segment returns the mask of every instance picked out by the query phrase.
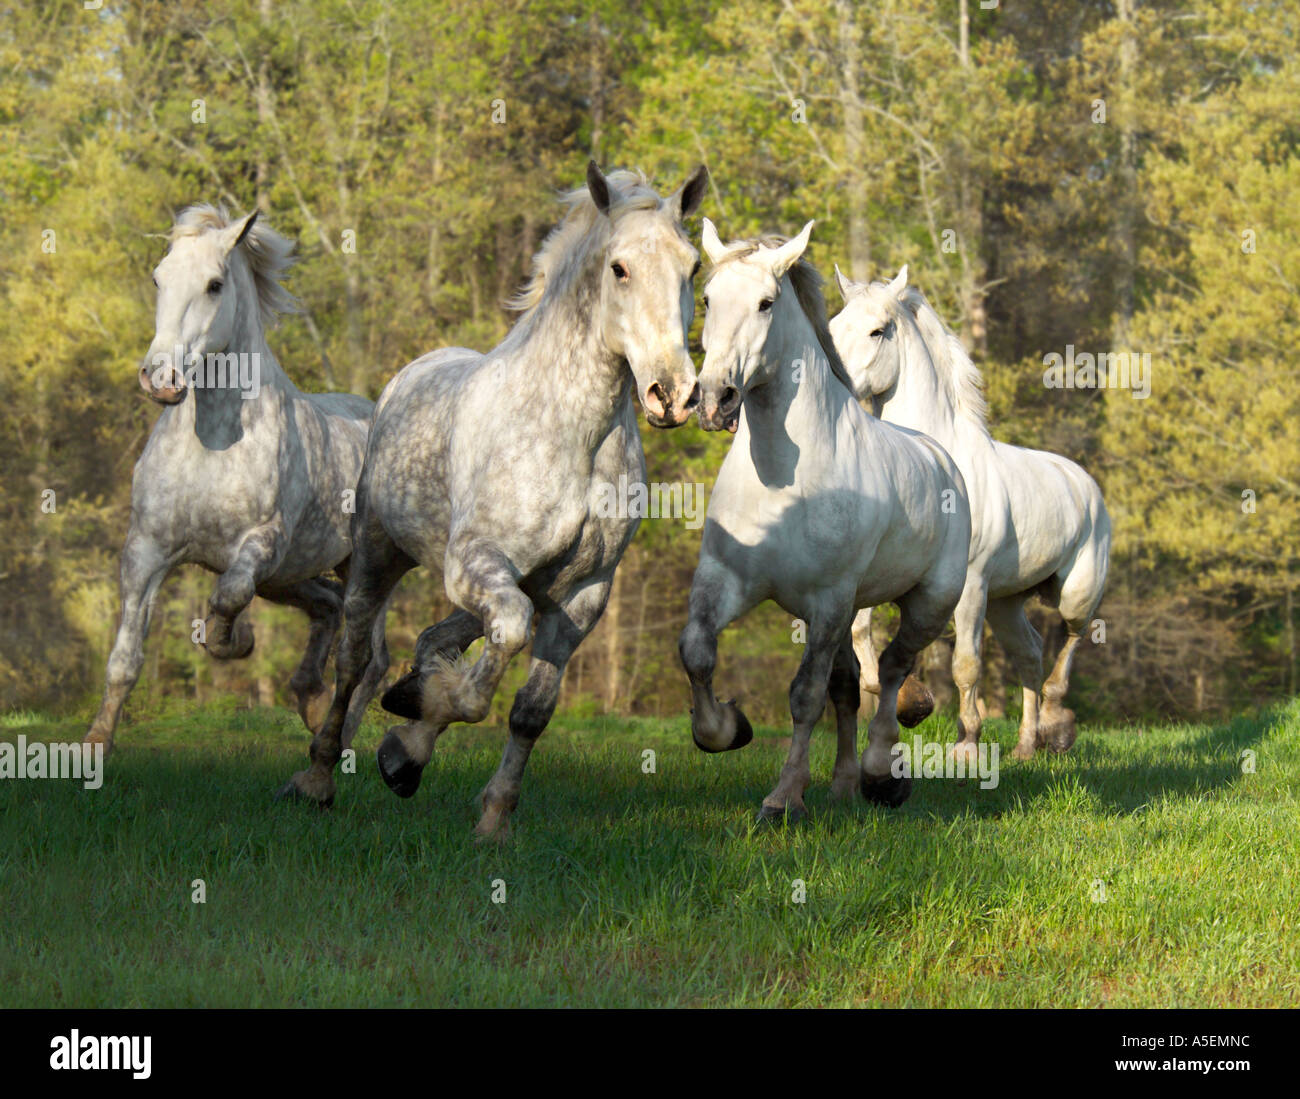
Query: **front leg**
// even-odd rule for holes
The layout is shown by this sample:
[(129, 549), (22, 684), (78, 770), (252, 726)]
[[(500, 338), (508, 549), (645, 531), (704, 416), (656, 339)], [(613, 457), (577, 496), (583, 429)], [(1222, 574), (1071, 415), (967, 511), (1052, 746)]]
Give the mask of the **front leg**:
[(119, 627), (107, 665), (105, 690), (100, 708), (84, 739), (86, 743), (102, 743), (106, 754), (112, 750), (115, 731), (126, 699), (138, 678), (143, 662), (143, 647), (149, 628), (154, 601), (161, 584), (178, 559), (157, 544), (132, 530), (128, 535), (121, 559), (120, 578), (121, 615)]
[(800, 666), (790, 687), (789, 702), (793, 725), (790, 749), (776, 786), (763, 801), (758, 817), (767, 820), (784, 818), (790, 824), (807, 816), (803, 795), (811, 780), (809, 758), (811, 734), (826, 705), (832, 665), (849, 628), (850, 596), (845, 596), (843, 613), (826, 617), (813, 616), (808, 619), (808, 639)]
[(679, 655), (690, 681), (692, 696), (691, 724), (694, 743), (703, 751), (712, 753), (741, 749), (752, 741), (752, 726), (733, 700), (720, 704), (714, 693), (712, 682), (717, 660), (717, 634), (757, 602), (749, 597), (740, 578), (715, 559), (702, 557), (694, 577), (690, 594), (688, 622), (679, 639)]
[(252, 651), (254, 641), (252, 627), (240, 616), (252, 600), (258, 586), (276, 571), (289, 544), (282, 520), (277, 519), (252, 530), (245, 537), (231, 564), (219, 578), (209, 600), (209, 616), (205, 622), (204, 646), (210, 654), (219, 659), (242, 659)]
[(556, 607), (539, 615), (527, 681), (515, 696), (509, 719), (510, 734), (500, 765), (482, 793), (482, 815), (474, 831), (479, 839), (502, 839), (508, 834), (509, 819), (518, 803), (524, 769), (534, 744), (546, 727), (555, 709), (565, 668), (574, 651), (599, 620), (607, 601), (612, 581), (611, 572), (587, 580)]

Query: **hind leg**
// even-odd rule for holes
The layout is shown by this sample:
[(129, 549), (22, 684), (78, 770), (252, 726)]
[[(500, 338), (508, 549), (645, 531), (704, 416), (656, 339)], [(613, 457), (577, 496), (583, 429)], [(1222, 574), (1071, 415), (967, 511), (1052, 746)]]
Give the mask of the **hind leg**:
[(733, 700), (721, 704), (715, 696), (712, 682), (717, 662), (717, 635), (723, 628), (753, 605), (754, 601), (745, 593), (740, 578), (715, 559), (702, 557), (693, 579), (689, 599), (688, 621), (679, 638), (678, 646), (679, 656), (688, 675), (692, 694), (691, 726), (694, 744), (703, 751), (713, 753), (743, 748), (752, 741), (752, 726)]
[[(873, 713), (880, 693), (879, 668), (871, 632), (872, 608), (864, 608), (857, 612), (852, 628), (852, 640), (854, 651), (860, 666), (860, 691), (868, 695)], [(897, 718), (901, 724), (909, 728), (916, 726), (933, 712), (935, 705), (933, 694), (922, 681), (909, 673), (900, 691), (897, 706)]]
[(119, 626), (107, 666), (105, 689), (100, 709), (84, 738), (85, 743), (102, 743), (106, 754), (112, 750), (115, 731), (126, 699), (139, 676), (144, 656), (143, 645), (148, 632), (153, 606), (159, 587), (176, 561), (155, 543), (129, 532), (122, 556), (120, 570), (121, 613)]
[(282, 522), (276, 521), (250, 531), (245, 537), (232, 563), (219, 578), (209, 600), (209, 615), (205, 622), (204, 645), (209, 654), (218, 659), (241, 659), (249, 655), (254, 645), (253, 631), (246, 618), (241, 617), (264, 580), (273, 574), (283, 556), (287, 543)]
[(978, 690), (981, 668), (981, 652), (988, 590), (977, 578), (972, 584), (968, 582), (954, 615), (956, 640), (952, 663), (952, 673), (959, 697), (959, 738), (951, 750), (954, 755), (964, 755), (973, 762), (977, 757), (982, 720), (978, 705)]
[(344, 626), (336, 661), (336, 688), (327, 714), (310, 747), (310, 768), (296, 773), (280, 791), (280, 797), (298, 797), (327, 806), (332, 804), (335, 791), (333, 772), (343, 750), (343, 731), (354, 694), (373, 658), (373, 638), (378, 617), (382, 614), (394, 586), (415, 563), (392, 542), (377, 521), (368, 519), (364, 497), (360, 498), (353, 526), (354, 546), (344, 598)]
[(423, 770), (431, 758), (437, 738), (452, 723), (477, 723), (487, 716), (495, 690), (510, 660), (530, 641), (534, 604), (517, 586), (515, 569), (502, 551), (486, 539), (456, 540), (447, 550), (444, 572), (445, 587), (450, 600), (484, 624), (485, 645), (477, 661), (467, 668), (461, 660), (442, 662), (428, 674), (423, 690), (420, 721), (388, 730), (379, 750), (378, 763), (385, 782), (400, 796), (411, 796), (418, 786)]
[(570, 594), (560, 605), (540, 613), (532, 649), (528, 679), (515, 695), (509, 718), (509, 737), (500, 765), (481, 794), (482, 813), (474, 831), (478, 839), (503, 839), (508, 835), (510, 818), (518, 803), (524, 771), (532, 749), (553, 715), (565, 669), (574, 651), (599, 620), (607, 601), (613, 573), (591, 579)]
[[(828, 694), (835, 709), (837, 729), (837, 749), (830, 792), (833, 799), (850, 799), (860, 783), (860, 767), (857, 748), (857, 733), (858, 713), (861, 701), (860, 671), (855, 651), (856, 638), (852, 633), (844, 638), (836, 652), (828, 686)], [(854, 631), (858, 627), (855, 618)]]
[(895, 749), (899, 736), (897, 701), (902, 684), (911, 671), (920, 652), (942, 632), (953, 606), (951, 596), (945, 598), (918, 586), (898, 601), (901, 614), (899, 629), (880, 657), (880, 704), (868, 727), (868, 745), (861, 758), (861, 791), (867, 800), (891, 807), (901, 805), (911, 793), (912, 779), (895, 771)]
[(988, 601), (987, 620), (996, 638), (1010, 659), (1022, 686), (1023, 706), (1018, 742), (1012, 753), (1013, 758), (1021, 760), (1032, 758), (1037, 745), (1039, 721), (1038, 706), (1038, 694), (1042, 681), (1042, 639), (1025, 615), (1025, 603), (1028, 597), (1027, 593), (1000, 599)]
[(457, 609), (447, 618), (423, 630), (416, 642), (413, 667), (384, 693), (380, 704), (386, 711), (413, 720), (420, 720), (423, 685), (430, 672), (447, 661), (464, 653), (474, 641), (483, 636), (482, 623), (477, 617), (464, 610)]
[(275, 603), (296, 607), (309, 616), (310, 630), (307, 644), (302, 660), (290, 680), (290, 688), (295, 698), (298, 712), (307, 728), (314, 734), (319, 731), (329, 706), (331, 695), (324, 682), (324, 668), (342, 616), (342, 585), (326, 578), (314, 578), (284, 589), (259, 592), (263, 597)]

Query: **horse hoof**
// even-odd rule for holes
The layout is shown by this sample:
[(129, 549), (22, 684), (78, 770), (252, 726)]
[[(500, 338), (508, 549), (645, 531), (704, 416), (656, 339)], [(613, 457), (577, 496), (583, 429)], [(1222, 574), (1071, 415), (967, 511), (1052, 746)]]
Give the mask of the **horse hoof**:
[(757, 818), (760, 823), (773, 824), (783, 823), (788, 826), (793, 826), (807, 819), (809, 814), (803, 805), (770, 806), (765, 804), (760, 808)]
[(418, 789), (421, 781), (423, 769), (411, 760), (401, 740), (390, 731), (385, 736), (378, 750), (376, 758), (381, 776), (390, 789), (400, 797), (408, 798), (414, 795)]
[(314, 795), (302, 789), (299, 783), (299, 775), (296, 775), (277, 791), (273, 800), (307, 803), (322, 809), (331, 809), (335, 798), (332, 792), (328, 793), (323, 796)]
[(1077, 737), (1074, 712), (1063, 708), (1053, 713), (1046, 714), (1045, 720), (1040, 719), (1038, 734), (1038, 743), (1053, 753), (1061, 754), (1069, 751)]
[(899, 689), (896, 705), (896, 714), (899, 724), (907, 728), (915, 727), (932, 714), (935, 708), (935, 700), (929, 689), (919, 680), (913, 676), (908, 675)]
[(902, 805), (911, 794), (913, 781), (910, 777), (899, 777), (889, 776), (882, 778), (872, 778), (864, 773), (859, 786), (864, 800), (890, 808), (896, 808)]
[(751, 724), (733, 700), (724, 704), (733, 714), (734, 733), (731, 742), (723, 747), (711, 747), (702, 742), (695, 734), (693, 729), (693, 740), (697, 748), (709, 754), (738, 750), (748, 745), (753, 739), (753, 732)]
[(419, 673), (416, 669), (412, 669), (386, 690), (381, 699), (381, 707), (386, 711), (413, 721), (419, 721), (422, 717), (422, 691)]

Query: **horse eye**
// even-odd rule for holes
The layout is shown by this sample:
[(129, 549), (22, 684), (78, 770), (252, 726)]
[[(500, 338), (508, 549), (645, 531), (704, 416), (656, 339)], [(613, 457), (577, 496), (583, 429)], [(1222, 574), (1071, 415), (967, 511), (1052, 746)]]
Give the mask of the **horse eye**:
[(773, 299), (765, 298), (760, 301), (758, 308), (760, 312), (766, 312), (770, 310), (773, 304)]
[(701, 269), (701, 262), (697, 259), (692, 269), (690, 277), (693, 280), (698, 274)]
[(621, 263), (617, 261), (611, 264), (611, 269), (616, 279), (621, 282), (626, 282), (629, 276), (626, 268)]
[(153, 284), (155, 288), (159, 288), (158, 279), (157, 281), (156, 275), (151, 276)]
[(880, 327), (873, 330), (870, 334), (873, 338), (878, 338), (884, 335), (884, 328)]
[(213, 279), (208, 285), (207, 292), (212, 295), (219, 294), (223, 288), (223, 281), (220, 279)]
[(702, 298), (703, 305), (706, 310), (709, 308), (709, 299), (706, 293)]

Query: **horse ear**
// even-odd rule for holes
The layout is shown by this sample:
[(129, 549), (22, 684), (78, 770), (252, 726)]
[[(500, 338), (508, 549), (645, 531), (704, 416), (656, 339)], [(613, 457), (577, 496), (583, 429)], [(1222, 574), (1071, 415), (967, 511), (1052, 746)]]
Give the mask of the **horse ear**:
[(846, 276), (842, 272), (836, 263), (834, 268), (837, 285), (844, 300), (847, 301), (856, 285)]
[(908, 283), (908, 266), (905, 264), (900, 270), (897, 276), (889, 283), (888, 290), (891, 295), (896, 297), (902, 293), (907, 287)]
[(256, 209), (240, 223), (226, 230), (229, 242), (226, 247), (226, 253), (231, 252), (243, 242), (253, 227), (259, 216), (260, 211)]
[(702, 247), (712, 263), (717, 264), (727, 252), (726, 246), (722, 243), (714, 225), (715, 224), (707, 216), (703, 220)]
[(780, 278), (800, 259), (807, 247), (814, 221), (809, 221), (797, 236), (778, 248), (768, 251), (768, 261), (776, 278)]
[(593, 159), (588, 162), (586, 181), (589, 193), (598, 211), (603, 214), (608, 214), (611, 206), (611, 195), (608, 183)]
[(672, 201), (677, 213), (678, 221), (683, 220), (697, 211), (703, 199), (708, 180), (708, 171), (704, 165), (700, 165), (675, 194)]

